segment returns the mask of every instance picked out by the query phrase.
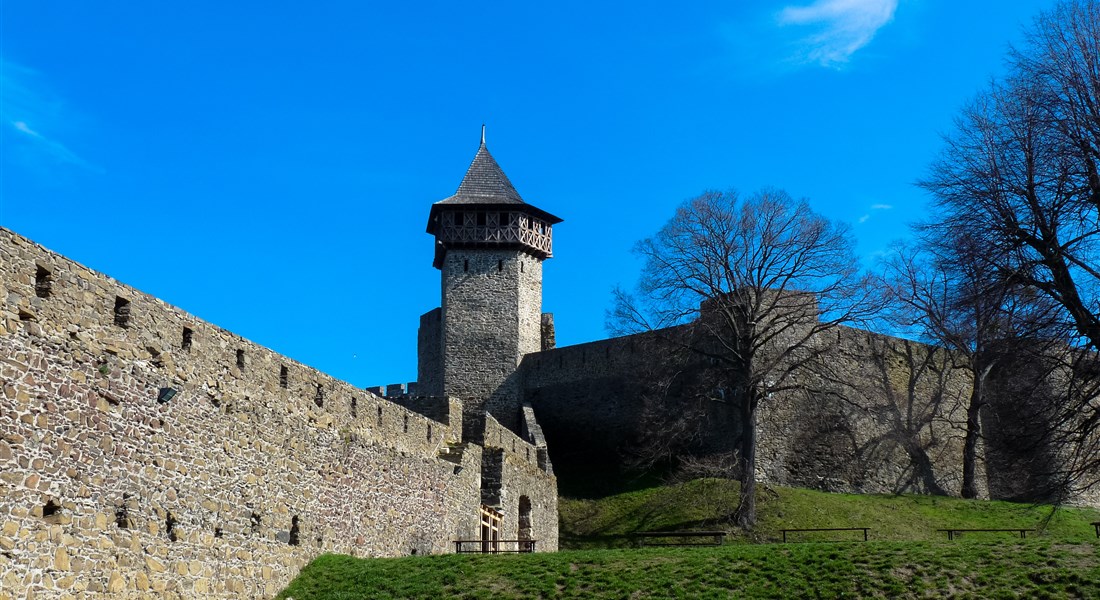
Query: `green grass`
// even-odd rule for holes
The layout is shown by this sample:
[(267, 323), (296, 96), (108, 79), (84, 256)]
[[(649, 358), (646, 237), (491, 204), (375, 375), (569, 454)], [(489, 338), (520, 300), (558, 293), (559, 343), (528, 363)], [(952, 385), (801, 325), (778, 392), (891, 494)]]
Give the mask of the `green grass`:
[[(771, 542), (781, 540), (780, 529), (836, 527), (870, 527), (871, 540), (932, 541), (945, 539), (945, 534), (935, 530), (946, 528), (996, 528), (1023, 527), (1042, 530), (1036, 535), (1062, 540), (1082, 540), (1096, 537), (1090, 522), (1100, 520), (1100, 510), (1064, 508), (996, 501), (979, 501), (922, 495), (868, 495), (836, 494), (804, 489), (774, 487), (758, 489), (758, 525), (751, 534), (733, 530), (729, 542)], [(625, 547), (629, 545), (628, 534), (635, 531), (704, 528), (729, 529), (728, 517), (737, 505), (738, 484), (728, 480), (704, 479), (673, 486), (645, 489), (594, 500), (562, 499), (559, 506), (561, 517), (561, 544), (563, 548)], [(837, 532), (817, 534), (797, 534), (800, 541), (855, 539), (863, 534)], [(966, 534), (970, 538), (1005, 539), (1012, 534)]]
[(313, 561), (278, 598), (347, 600), (356, 599), (439, 598), (479, 599), (528, 598), (890, 598), (1063, 599), (1100, 597), (1100, 544), (1091, 541), (1065, 542), (1043, 539), (1022, 541), (819, 543), (776, 545), (732, 545), (722, 547), (567, 551), (546, 554), (493, 556), (450, 555), (388, 559), (362, 559), (328, 554)]
[[(628, 549), (598, 547), (627, 546), (630, 531), (723, 528), (736, 503), (737, 483), (721, 480), (699, 480), (679, 485), (628, 492), (597, 500), (561, 500), (562, 547), (584, 548), (541, 554), (485, 556), (450, 555), (388, 559), (363, 559), (327, 554), (312, 561), (278, 598), (315, 599), (488, 598), (902, 598), (1044, 599), (1100, 598), (1100, 543), (1089, 523), (1100, 519), (1100, 512), (1089, 509), (1052, 509), (1048, 507), (924, 496), (882, 496), (831, 494), (800, 489), (763, 489), (759, 496), (759, 525), (751, 534), (733, 533), (732, 543), (721, 547)], [(871, 527), (871, 542), (817, 541), (807, 534), (807, 543), (746, 543), (776, 541), (782, 528), (837, 527)], [(951, 542), (935, 529), (950, 528), (1028, 527), (1042, 530), (1023, 541), (1006, 533), (972, 534)], [(855, 534), (833, 533), (824, 539), (857, 538)]]

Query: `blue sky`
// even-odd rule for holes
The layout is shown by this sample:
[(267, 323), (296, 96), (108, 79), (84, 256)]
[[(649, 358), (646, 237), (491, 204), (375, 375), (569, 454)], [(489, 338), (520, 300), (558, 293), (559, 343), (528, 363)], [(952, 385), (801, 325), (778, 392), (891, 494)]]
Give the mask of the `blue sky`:
[(526, 201), (566, 219), (555, 230), (555, 254), (545, 269), (544, 310), (555, 313), (559, 345), (600, 339), (613, 284), (631, 285), (640, 266), (629, 251), (634, 242), (655, 232), (680, 202), (707, 189), (782, 187), (832, 219), (850, 222), (867, 263), (927, 211), (927, 196), (912, 184), (924, 174), (960, 107), (1003, 71), (1003, 56), (1035, 14), (1053, 3), (931, 0), (795, 0), (784, 2), (483, 3), (275, 2), (5, 2), (0, 10), (0, 225), (203, 318), (361, 387), (414, 380), (417, 316), (439, 304), (439, 272), (432, 268), (432, 239), (423, 232), (430, 204), (453, 193), (477, 148), (481, 123), (487, 123), (489, 148)]

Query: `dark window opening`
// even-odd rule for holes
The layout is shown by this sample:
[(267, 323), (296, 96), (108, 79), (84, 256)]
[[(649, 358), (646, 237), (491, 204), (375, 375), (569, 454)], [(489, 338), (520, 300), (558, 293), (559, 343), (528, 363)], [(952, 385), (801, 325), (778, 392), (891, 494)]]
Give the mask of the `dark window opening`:
[(128, 327), (131, 313), (131, 302), (121, 297), (116, 297), (114, 309), (114, 324), (124, 328)]
[(292, 518), (291, 528), (289, 532), (288, 541), (289, 545), (297, 546), (300, 542), (299, 517), (295, 514)]
[(380, 405), (377, 409), (377, 415), (378, 425), (381, 426), (383, 422), (383, 409)]
[(42, 510), (42, 514), (43, 518), (48, 517), (55, 515), (61, 511), (61, 505), (51, 498), (52, 499), (48, 499)]
[(322, 408), (324, 400), (324, 393), (322, 384), (317, 384), (316, 393), (315, 392), (314, 402), (318, 408)]
[(128, 508), (126, 504), (126, 496), (124, 496), (123, 503), (117, 506), (115, 510), (115, 522), (118, 528), (123, 529), (128, 529), (130, 526), (130, 521), (128, 513)]
[(238, 369), (242, 371), (245, 369), (245, 351), (242, 349), (238, 349), (236, 352), (236, 364)]
[(520, 271), (521, 273), (525, 271), (525, 264), (521, 259), (520, 264)]
[(181, 349), (189, 351), (191, 349), (193, 340), (193, 330), (184, 326), (182, 334)]
[(256, 512), (251, 512), (250, 517), (250, 529), (253, 534), (257, 534), (260, 532), (262, 520), (261, 516)]
[(503, 269), (503, 262), (502, 260), (498, 260), (498, 272), (501, 272)]
[(408, 421), (409, 423), (408, 415), (405, 415), (403, 419), (403, 432), (406, 433), (408, 432)]
[(37, 265), (35, 283), (35, 288), (36, 296), (40, 298), (47, 298), (50, 296), (52, 280), (52, 275), (50, 271), (40, 266)]
[(469, 262), (468, 260), (464, 260), (464, 272), (468, 272), (469, 268)]
[(222, 538), (223, 536), (223, 529), (220, 527), (216, 527), (214, 531), (214, 537), (217, 538)]
[(288, 368), (285, 366), (280, 366), (280, 375), (279, 377), (280, 387), (284, 388), (284, 389), (288, 387)]
[(357, 398), (353, 396), (350, 401), (350, 412), (353, 419), (357, 418)]
[(178, 537), (175, 531), (176, 520), (171, 512), (167, 512), (165, 523), (165, 531), (169, 540), (174, 542), (177, 541)]
[(430, 442), (432, 441), (432, 426), (429, 424), (427, 427), (427, 441)]

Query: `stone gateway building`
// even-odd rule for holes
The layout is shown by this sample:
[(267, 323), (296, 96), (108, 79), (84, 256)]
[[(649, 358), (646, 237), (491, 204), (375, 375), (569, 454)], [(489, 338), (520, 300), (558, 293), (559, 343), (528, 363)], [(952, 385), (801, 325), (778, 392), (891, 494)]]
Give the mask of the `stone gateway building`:
[[(553, 319), (541, 307), (543, 262), (552, 256), (552, 229), (561, 219), (524, 201), (490, 154), (483, 141), (455, 194), (431, 205), (427, 224), (442, 282), (441, 306), (421, 316), (418, 334), (418, 382), (363, 390), (331, 378), (67, 259), (5, 229), (0, 233), (0, 598), (267, 598), (285, 586), (309, 560), (324, 552), (376, 557), (453, 552), (462, 539), (471, 550), (555, 551), (558, 543), (558, 477), (580, 481), (621, 469), (628, 453), (654, 439), (652, 379), (664, 372), (706, 374), (707, 363), (668, 352), (658, 340), (679, 334), (672, 329), (555, 349)], [(859, 492), (959, 493), (961, 445), (969, 380), (942, 350), (843, 327), (815, 341), (827, 346), (831, 369), (806, 376), (807, 391), (768, 399), (759, 418), (758, 478), (763, 482)], [(988, 411), (981, 488), (988, 497), (1026, 497), (1042, 487), (1034, 461), (1013, 456), (1008, 416), (994, 402)], [(739, 425), (718, 405), (698, 409), (687, 394), (664, 396), (674, 412), (697, 415), (700, 430), (688, 452), (719, 455), (734, 447)]]

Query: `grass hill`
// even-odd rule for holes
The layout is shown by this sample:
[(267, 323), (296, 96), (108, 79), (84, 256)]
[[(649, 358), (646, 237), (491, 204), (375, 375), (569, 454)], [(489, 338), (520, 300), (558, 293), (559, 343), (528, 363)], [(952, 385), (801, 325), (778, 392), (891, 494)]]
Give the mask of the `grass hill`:
[[(692, 548), (596, 549), (627, 544), (626, 534), (633, 531), (717, 526), (736, 502), (736, 483), (716, 480), (700, 480), (676, 486), (640, 490), (597, 500), (562, 500), (561, 507), (563, 546), (577, 548), (556, 553), (499, 556), (451, 555), (381, 559), (360, 559), (335, 555), (319, 556), (278, 598), (315, 599), (462, 598), (845, 598), (1100, 598), (1100, 543), (1089, 523), (1100, 519), (1100, 512), (1087, 509), (1066, 509), (920, 496), (858, 496), (779, 488), (760, 492), (760, 525), (752, 535), (734, 535), (726, 546)], [(781, 528), (871, 526), (871, 542), (749, 543), (773, 541)], [(1042, 530), (1023, 541), (1008, 534), (969, 534), (950, 543), (936, 528), (1028, 527)]]
[[(1095, 539), (1095, 531), (1089, 524), (1100, 519), (1100, 511), (1080, 508), (1054, 508), (1050, 506), (994, 501), (977, 501), (926, 495), (866, 495), (830, 493), (798, 488), (760, 487), (758, 494), (758, 526), (749, 534), (734, 529), (727, 542), (775, 542), (781, 539), (780, 529), (789, 528), (869, 527), (871, 540), (938, 541), (947, 538), (938, 528), (998, 528), (1021, 527), (1041, 530), (1038, 535), (1061, 540)], [(630, 544), (627, 535), (634, 531), (722, 528), (737, 504), (738, 484), (734, 480), (702, 479), (677, 485), (644, 489), (593, 500), (562, 499), (560, 503), (562, 548), (624, 547)], [(842, 533), (826, 533), (819, 535), (799, 534), (798, 541), (846, 539)], [(973, 534), (969, 536), (1004, 540), (1007, 534)], [(847, 539), (854, 540), (854, 534), (848, 534)]]

